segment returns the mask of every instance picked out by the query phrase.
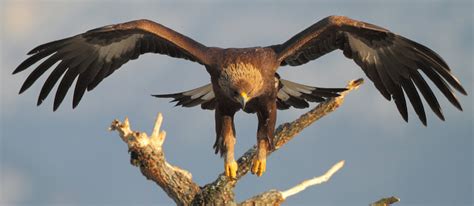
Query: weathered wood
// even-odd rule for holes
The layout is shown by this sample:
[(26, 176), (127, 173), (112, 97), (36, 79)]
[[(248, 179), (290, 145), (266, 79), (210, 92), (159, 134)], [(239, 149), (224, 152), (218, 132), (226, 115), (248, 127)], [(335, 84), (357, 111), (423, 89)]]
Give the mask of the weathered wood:
[(117, 120), (113, 121), (110, 127), (110, 130), (116, 130), (124, 142), (127, 143), (131, 157), (131, 164), (140, 168), (141, 172), (146, 178), (151, 180), (158, 184), (178, 205), (190, 205), (196, 194), (200, 192), (200, 188), (192, 179), (191, 173), (170, 164), (166, 161), (162, 146), (166, 136), (165, 132), (160, 130), (162, 119), (161, 114), (158, 114), (152, 134), (149, 137), (146, 133), (133, 131), (130, 128), (130, 124), (127, 117), (123, 123)]

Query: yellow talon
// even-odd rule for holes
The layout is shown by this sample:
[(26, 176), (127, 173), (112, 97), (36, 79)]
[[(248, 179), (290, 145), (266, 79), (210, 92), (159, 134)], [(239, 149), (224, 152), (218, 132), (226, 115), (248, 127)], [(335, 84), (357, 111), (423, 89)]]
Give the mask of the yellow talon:
[(260, 176), (265, 172), (266, 168), (266, 159), (261, 159), (255, 158), (257, 159), (254, 159), (251, 172), (253, 173), (251, 174), (257, 174), (255, 175)]
[(225, 175), (228, 177), (235, 179), (237, 175), (236, 172), (237, 174), (238, 165), (235, 160), (230, 162), (225, 162)]

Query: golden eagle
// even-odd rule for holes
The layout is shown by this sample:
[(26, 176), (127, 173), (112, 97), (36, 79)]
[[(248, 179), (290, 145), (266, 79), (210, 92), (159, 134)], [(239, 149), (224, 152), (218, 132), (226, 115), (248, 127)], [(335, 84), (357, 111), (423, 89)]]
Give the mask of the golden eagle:
[(77, 79), (73, 97), (73, 108), (77, 106), (86, 91), (93, 90), (101, 81), (130, 60), (136, 59), (143, 53), (159, 53), (196, 62), (204, 66), (212, 79), (210, 84), (185, 92), (154, 96), (172, 98), (180, 105), (187, 107), (200, 105), (204, 109), (215, 110), (216, 138), (214, 149), (224, 157), (226, 176), (236, 177), (237, 165), (233, 156), (235, 143), (234, 114), (242, 108), (245, 112), (257, 113), (258, 119), (257, 144), (258, 152), (251, 171), (259, 176), (265, 171), (267, 150), (271, 147), (275, 125), (277, 109), (300, 108), (308, 107), (308, 102), (319, 102), (328, 97), (333, 97), (345, 89), (331, 88), (321, 88), (304, 85), (282, 79), (276, 72), (280, 66), (299, 66), (337, 49), (342, 50), (345, 56), (355, 61), (362, 69), (382, 95), (388, 100), (393, 99), (402, 117), (407, 121), (408, 117), (405, 93), (421, 121), (426, 126), (426, 115), (419, 93), (425, 98), (429, 107), (440, 119), (444, 119), (439, 103), (431, 89), (419, 71), (426, 75), (456, 108), (463, 110), (451, 87), (463, 94), (467, 94), (444, 60), (432, 50), (420, 44), (375, 25), (355, 20), (342, 16), (329, 16), (314, 24), (282, 44), (264, 47), (242, 48), (229, 48), (207, 47), (181, 34), (155, 22), (147, 20), (139, 20), (97, 28), (75, 36), (40, 45), (29, 52), (30, 56), (17, 67), (13, 73), (21, 72), (42, 59), (46, 59), (33, 70), (20, 89), (20, 94), (30, 87), (44, 72), (57, 63), (42, 87), (37, 104), (41, 104), (57, 82), (61, 79), (54, 100), (54, 111), (60, 105), (73, 81)]

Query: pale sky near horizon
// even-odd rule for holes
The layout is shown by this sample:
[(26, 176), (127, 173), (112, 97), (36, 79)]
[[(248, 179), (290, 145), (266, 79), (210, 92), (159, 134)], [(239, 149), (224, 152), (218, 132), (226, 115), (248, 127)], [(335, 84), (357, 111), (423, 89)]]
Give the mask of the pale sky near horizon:
[[(348, 1), (244, 1), (239, 3), (210, 1), (137, 1), (132, 3), (123, 1), (61, 1), (5, 0), (0, 2), (1, 35), (0, 106), (0, 205), (169, 205), (173, 203), (159, 187), (144, 178), (136, 167), (130, 165), (126, 147), (115, 133), (106, 132), (112, 119), (128, 116), (134, 128), (149, 132), (157, 111), (164, 114), (163, 128), (168, 133), (164, 148), (168, 161), (191, 172), (195, 181), (201, 185), (211, 182), (222, 172), (223, 160), (213, 153), (214, 131), (213, 111), (175, 107), (166, 100), (151, 98), (150, 94), (179, 92), (209, 83), (209, 77), (201, 65), (156, 54), (148, 54), (129, 62), (101, 83), (94, 91), (86, 93), (78, 107), (73, 111), (71, 93), (67, 96), (58, 111), (52, 112), (52, 96), (48, 97), (41, 107), (36, 107), (36, 99), (46, 74), (22, 95), (18, 95), (18, 90), (32, 68), (13, 77), (10, 72), (25, 59), (29, 50), (40, 44), (81, 33), (90, 29), (110, 24), (145, 18), (161, 23), (208, 46), (231, 47), (264, 46), (281, 43), (317, 21), (329, 15), (343, 15), (378, 25), (430, 47), (444, 58), (470, 95), (457, 95), (463, 107), (463, 113), (456, 110), (436, 88), (434, 89), (446, 118), (445, 122), (438, 120), (425, 103), (429, 127), (422, 126), (410, 105), (408, 124), (403, 121), (394, 103), (385, 100), (354, 62), (346, 59), (339, 50), (301, 67), (284, 67), (279, 70), (281, 77), (297, 82), (322, 87), (343, 87), (349, 80), (364, 77), (367, 81), (360, 89), (350, 94), (341, 108), (303, 131), (299, 136), (268, 158), (266, 174), (259, 178), (248, 174), (236, 187), (236, 198), (240, 201), (269, 189), (285, 190), (305, 179), (324, 173), (329, 167), (340, 160), (346, 160), (346, 166), (328, 182), (308, 189), (288, 199), (285, 205), (366, 205), (383, 197), (395, 195), (403, 201), (395, 205), (473, 205), (473, 80), (474, 10), (472, 1)], [(237, 145), (236, 152), (238, 157), (256, 142), (256, 116), (240, 112), (236, 116)], [(277, 124), (291, 121), (307, 110), (290, 109), (279, 113)]]

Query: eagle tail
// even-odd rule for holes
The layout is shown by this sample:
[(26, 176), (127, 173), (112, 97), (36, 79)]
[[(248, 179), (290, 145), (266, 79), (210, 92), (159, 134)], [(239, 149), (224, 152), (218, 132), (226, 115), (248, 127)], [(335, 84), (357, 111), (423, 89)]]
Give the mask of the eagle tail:
[(309, 102), (320, 102), (324, 101), (328, 98), (335, 97), (339, 96), (339, 93), (347, 90), (347, 88), (329, 88), (315, 87), (301, 84), (290, 81), (283, 79), (279, 79), (279, 90), (277, 94), (277, 108), (281, 110), (289, 109), (291, 107), (300, 108), (305, 108), (309, 107)]
[(215, 109), (216, 104), (215, 97), (211, 83), (203, 86), (190, 90), (182, 92), (169, 94), (156, 94), (151, 96), (161, 98), (173, 98), (172, 102), (176, 102), (176, 106), (189, 107), (193, 107), (201, 104), (201, 108), (211, 110)]

